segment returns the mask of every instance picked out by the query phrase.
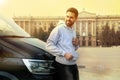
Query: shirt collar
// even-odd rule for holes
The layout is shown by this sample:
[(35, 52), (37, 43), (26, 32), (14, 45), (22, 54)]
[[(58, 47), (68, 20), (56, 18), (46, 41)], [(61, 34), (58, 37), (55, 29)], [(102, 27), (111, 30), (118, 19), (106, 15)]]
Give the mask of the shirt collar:
[(66, 28), (71, 31), (73, 31), (74, 30), (72, 26), (72, 28), (68, 27), (65, 23), (65, 28)]
[(58, 24), (56, 25), (64, 25), (65, 28), (71, 31), (75, 30), (72, 28), (74, 27), (71, 28), (67, 26), (63, 20), (59, 20)]

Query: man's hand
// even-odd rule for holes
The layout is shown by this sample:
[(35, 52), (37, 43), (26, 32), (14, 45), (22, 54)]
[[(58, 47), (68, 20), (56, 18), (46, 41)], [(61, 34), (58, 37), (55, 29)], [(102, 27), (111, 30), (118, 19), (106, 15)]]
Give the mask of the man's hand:
[(73, 59), (73, 55), (70, 53), (65, 53), (64, 57), (68, 60), (72, 60)]
[(73, 38), (72, 42), (74, 46), (78, 46), (79, 45), (79, 41), (78, 38)]

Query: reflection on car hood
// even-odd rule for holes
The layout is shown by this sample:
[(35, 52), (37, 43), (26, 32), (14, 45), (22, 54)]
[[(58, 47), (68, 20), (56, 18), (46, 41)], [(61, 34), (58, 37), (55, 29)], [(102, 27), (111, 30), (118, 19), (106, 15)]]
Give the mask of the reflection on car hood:
[(21, 38), (20, 40), (31, 45), (35, 46), (44, 50), (45, 50), (45, 47), (46, 43), (36, 38)]
[(1, 16), (0, 14), (0, 36), (10, 36), (16, 34), (14, 35), (18, 36), (31, 37), (30, 34), (27, 33), (27, 32), (14, 22), (15, 21), (11, 19), (13, 18), (8, 18), (4, 16)]
[(44, 50), (46, 50), (45, 47), (46, 43), (41, 40), (40, 40), (36, 38), (21, 38), (15, 37), (17, 38), (13, 37), (1, 37), (1, 39), (13, 45), (17, 45), (15, 46), (19, 45), (23, 47), (26, 45), (24, 44), (27, 44), (35, 47), (40, 48)]
[[(5, 46), (4, 49), (9, 49), (15, 51), (13, 52), (18, 52), (15, 54), (21, 55), (21, 59), (22, 58), (39, 58), (44, 60), (45, 59), (53, 59), (53, 56), (49, 54), (50, 53), (46, 51), (45, 47), (46, 43), (36, 38), (13, 38), (7, 37), (9, 38), (3, 37), (5, 38), (0, 38), (0, 43)], [(16, 56), (19, 57), (20, 57), (20, 56)]]

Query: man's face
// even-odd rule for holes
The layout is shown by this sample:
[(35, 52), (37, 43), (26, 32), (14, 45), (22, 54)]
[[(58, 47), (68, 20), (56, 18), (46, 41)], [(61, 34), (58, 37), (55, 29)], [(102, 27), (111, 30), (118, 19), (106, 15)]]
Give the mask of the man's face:
[(72, 27), (72, 26), (76, 20), (78, 18), (74, 16), (76, 15), (75, 14), (71, 12), (68, 12), (66, 13), (65, 22), (68, 27)]

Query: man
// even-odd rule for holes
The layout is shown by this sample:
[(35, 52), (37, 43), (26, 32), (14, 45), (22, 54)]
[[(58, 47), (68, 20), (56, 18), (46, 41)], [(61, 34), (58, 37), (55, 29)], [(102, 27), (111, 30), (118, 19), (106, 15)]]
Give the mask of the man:
[(78, 53), (76, 51), (78, 47), (78, 39), (76, 37), (76, 33), (73, 28), (73, 25), (76, 20), (77, 20), (78, 16), (78, 12), (76, 8), (70, 8), (66, 11), (65, 22), (62, 21), (58, 23), (57, 27), (54, 28), (50, 34), (49, 38), (47, 39), (47, 43), (46, 48), (51, 54), (55, 56), (55, 65), (58, 72), (57, 73), (57, 80), (79, 80), (78, 67), (77, 69), (76, 61), (78, 58)]

